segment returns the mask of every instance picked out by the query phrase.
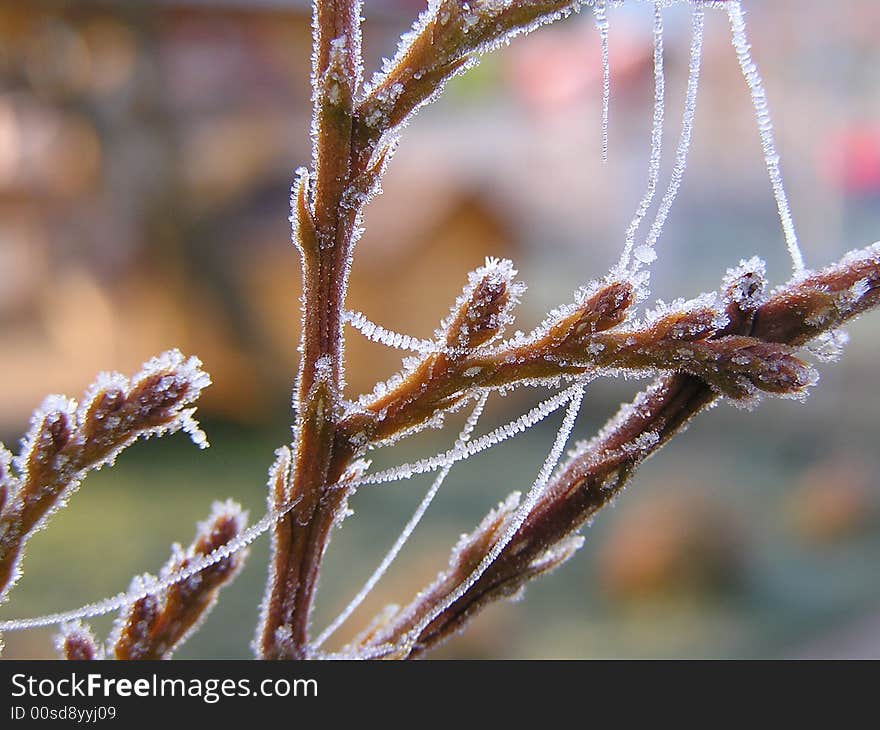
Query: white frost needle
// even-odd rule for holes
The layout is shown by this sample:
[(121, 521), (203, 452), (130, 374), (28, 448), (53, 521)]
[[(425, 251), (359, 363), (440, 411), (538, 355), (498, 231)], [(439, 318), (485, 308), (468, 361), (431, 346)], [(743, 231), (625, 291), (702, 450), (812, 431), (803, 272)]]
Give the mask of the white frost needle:
[(343, 321), (349, 324), (366, 338), (371, 341), (391, 348), (423, 353), (436, 352), (439, 348), (434, 342), (391, 331), (373, 322), (360, 312), (352, 311), (346, 311), (343, 316)]
[(547, 399), (520, 417), (478, 438), (455, 447), (443, 453), (374, 473), (349, 482), (351, 486), (386, 483), (407, 479), (416, 474), (428, 473), (454, 464), (498, 444), (523, 432), (545, 418), (570, 400), (575, 392), (583, 389), (583, 385), (576, 384)]
[(5, 620), (0, 622), (0, 633), (54, 625), (104, 615), (121, 609), (147, 597), (164, 591), (174, 585), (190, 578), (244, 548), (282, 519), (297, 504), (294, 502), (281, 509), (269, 511), (261, 520), (244, 531), (232, 540), (205, 556), (192, 562), (186, 568), (149, 582), (141, 582), (140, 588), (119, 594), (72, 610), (30, 618)]

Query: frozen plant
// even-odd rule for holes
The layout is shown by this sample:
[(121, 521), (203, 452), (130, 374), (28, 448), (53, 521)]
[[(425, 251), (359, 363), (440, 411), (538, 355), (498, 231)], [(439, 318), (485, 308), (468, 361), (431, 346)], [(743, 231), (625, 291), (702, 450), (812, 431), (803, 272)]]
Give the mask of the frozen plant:
[[(312, 167), (297, 171), (291, 197), (292, 238), (301, 256), (303, 287), (301, 358), (294, 398), (296, 417), (293, 442), (280, 448), (268, 475), (268, 512), (248, 529), (237, 505), (218, 503), (188, 549), (177, 546), (160, 576), (137, 576), (128, 591), (85, 607), (41, 617), (1, 621), (0, 631), (59, 624), (58, 650), (65, 658), (167, 658), (191, 633), (241, 566), (248, 543), (271, 531), (271, 565), (253, 648), (257, 658), (410, 658), (422, 655), (459, 630), (492, 601), (520, 594), (529, 581), (565, 563), (584, 543), (579, 532), (602, 507), (612, 502), (638, 467), (701, 412), (721, 400), (752, 408), (763, 395), (803, 398), (818, 374), (798, 353), (810, 345), (822, 355), (843, 339), (839, 327), (880, 302), (880, 243), (853, 253), (815, 273), (804, 266), (782, 178), (763, 81), (751, 56), (743, 9), (737, 1), (665, 0), (654, 2), (654, 105), (647, 189), (625, 234), (620, 261), (605, 277), (584, 285), (528, 334), (508, 332), (524, 288), (511, 261), (490, 259), (472, 274), (430, 341), (394, 332), (345, 307), (349, 272), (365, 206), (376, 193), (408, 120), (484, 54), (520, 35), (586, 7), (596, 18), (603, 60), (602, 149), (607, 154), (610, 92), (608, 12), (623, 0), (431, 0), (382, 69), (365, 82), (361, 59), (361, 0), (317, 0), (314, 4)], [(664, 223), (684, 177), (696, 113), (705, 11), (727, 13), (732, 43), (753, 103), (768, 174), (794, 270), (791, 281), (768, 292), (763, 262), (755, 257), (726, 272), (717, 292), (645, 308), (650, 271)], [(67, 500), (88, 471), (106, 464), (138, 437), (185, 429), (199, 446), (207, 445), (192, 416), (192, 404), (209, 381), (198, 361), (173, 351), (151, 361), (131, 381), (119, 375), (102, 375), (81, 404), (53, 396), (37, 411), (18, 457), (0, 450), (0, 588), (4, 597), (18, 576), (25, 540)], [(453, 547), (447, 568), (407, 604), (382, 612), (352, 643), (334, 652), (324, 646), (375, 586), (412, 534), (455, 464), (516, 435), (563, 407), (566, 415), (535, 480), (503, 501)], [(432, 485), (383, 560), (342, 613), (316, 636), (309, 630), (316, 588), (325, 549), (355, 490), (436, 472)], [(692, 15), (689, 73), (673, 170), (645, 239), (638, 236), (660, 184), (665, 99), (663, 11), (674, 2), (689, 3)], [(592, 439), (578, 444), (562, 458), (587, 388), (593, 378), (632, 375), (655, 379)], [(345, 325), (382, 345), (409, 351), (400, 372), (354, 401), (344, 397)], [(470, 407), (467, 423), (447, 451), (382, 471), (369, 471), (368, 453), (426, 428), (441, 426), (447, 413)], [(526, 413), (490, 433), (479, 433), (479, 419), (491, 395), (525, 385), (548, 387), (554, 393)], [(112, 611), (120, 613), (108, 642), (100, 643), (81, 620)]]

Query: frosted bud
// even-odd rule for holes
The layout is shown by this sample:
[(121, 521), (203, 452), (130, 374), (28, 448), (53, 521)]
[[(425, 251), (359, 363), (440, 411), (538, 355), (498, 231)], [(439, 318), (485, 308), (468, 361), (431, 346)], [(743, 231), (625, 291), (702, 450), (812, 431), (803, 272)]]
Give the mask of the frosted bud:
[(308, 170), (304, 168), (298, 168), (297, 177), (292, 189), (290, 201), (291, 209), (290, 221), (291, 225), (291, 238), (303, 256), (316, 254), (318, 250), (318, 240), (315, 222), (309, 205), (310, 189), (310, 178)]
[(517, 273), (509, 260), (487, 259), (486, 264), (469, 275), (469, 284), (457, 301), (450, 316), (444, 323), (445, 336), (448, 347), (461, 352), (472, 350), (494, 339), (512, 319), (510, 312), (515, 306), (524, 287), (513, 279)]
[[(113, 637), (113, 652), (117, 659), (167, 659), (198, 625), (212, 608), (222, 587), (232, 580), (241, 567), (246, 556), (246, 550), (237, 550), (210, 564), (199, 572), (173, 584), (163, 591), (150, 593), (121, 612)], [(207, 520), (198, 524), (194, 541), (185, 551), (178, 545), (173, 546), (171, 558), (162, 569), (162, 578), (177, 574), (226, 545), (230, 544), (244, 532), (247, 516), (235, 502), (214, 502), (211, 514)], [(152, 579), (148, 576), (141, 579), (142, 585), (149, 586)]]
[(563, 539), (550, 547), (542, 554), (537, 557), (529, 564), (528, 569), (524, 571), (521, 577), (522, 584), (540, 575), (553, 571), (571, 558), (584, 544), (583, 536), (575, 535)]
[(60, 658), (68, 660), (95, 660), (103, 658), (103, 649), (98, 644), (88, 626), (78, 622), (66, 623), (61, 625), (59, 634), (55, 636), (55, 648)]
[(626, 318), (628, 310), (634, 300), (634, 292), (631, 284), (622, 282), (614, 282), (597, 290), (576, 307), (575, 311), (562, 319), (551, 329), (551, 335), (554, 339), (580, 341), (595, 333), (605, 331), (621, 324)]
[(651, 337), (681, 341), (691, 341), (704, 339), (717, 332), (721, 323), (719, 319), (719, 312), (713, 308), (705, 307), (697, 307), (693, 309), (674, 312), (660, 318), (651, 325)]
[(725, 300), (736, 307), (739, 312), (745, 314), (752, 314), (765, 300), (767, 284), (766, 279), (766, 263), (756, 256), (748, 260), (742, 260), (738, 266), (727, 271), (722, 283)]
[(819, 379), (815, 369), (795, 356), (792, 349), (784, 345), (764, 342), (751, 337), (728, 336), (702, 343), (707, 355), (701, 362), (704, 369), (696, 368), (695, 373), (703, 377), (716, 388), (734, 400), (753, 401), (757, 390), (784, 396), (800, 396)]
[(29, 481), (36, 485), (35, 490), (51, 481), (57, 467), (57, 458), (70, 441), (72, 434), (76, 427), (76, 402), (61, 396), (49, 396), (33, 415), (31, 428), (24, 440), (21, 454), (17, 461), (21, 472), (29, 477)]

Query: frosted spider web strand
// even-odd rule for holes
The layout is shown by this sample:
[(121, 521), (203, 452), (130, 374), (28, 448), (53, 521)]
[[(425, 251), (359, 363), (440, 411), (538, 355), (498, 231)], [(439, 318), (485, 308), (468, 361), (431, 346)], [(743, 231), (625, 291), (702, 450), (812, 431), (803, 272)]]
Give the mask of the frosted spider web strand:
[(438, 350), (438, 346), (434, 342), (391, 331), (369, 320), (363, 313), (355, 311), (346, 311), (343, 316), (343, 321), (349, 324), (369, 340), (392, 348), (423, 353), (434, 352)]
[(526, 413), (514, 420), (478, 438), (440, 454), (425, 458), (418, 461), (400, 465), (353, 480), (349, 484), (354, 487), (405, 480), (417, 474), (428, 473), (456, 463), (498, 444), (523, 432), (548, 416), (570, 400), (575, 392), (583, 388), (581, 383), (570, 387), (545, 400)]
[[(356, 595), (337, 617), (333, 621), (314, 641), (312, 649), (318, 649), (331, 636), (335, 633), (361, 604), (388, 570), (420, 522), (451, 470), (452, 465), (447, 465), (440, 472), (394, 544)], [(466, 422), (455, 443), (456, 448), (462, 446), (469, 440), (486, 404), (488, 393), (483, 393)]]
[(22, 619), (13, 619), (0, 621), (0, 633), (56, 625), (71, 621), (92, 618), (119, 610), (149, 596), (166, 590), (176, 584), (188, 579), (246, 547), (263, 534), (279, 521), (295, 506), (295, 502), (279, 510), (270, 511), (258, 522), (248, 528), (237, 537), (194, 562), (181, 570), (151, 581), (139, 589), (126, 592), (69, 611)]
[(601, 132), (601, 159), (603, 163), (608, 163), (609, 139), (609, 126), (611, 83), (609, 45), (609, 24), (607, 16), (607, 7), (606, 0), (598, 0), (593, 8), (596, 25), (600, 36), (600, 43), (602, 74)]
[(806, 271), (780, 169), (780, 158), (776, 148), (766, 94), (760, 73), (751, 56), (744, 15), (739, 0), (730, 0), (726, 4), (731, 29), (732, 41), (744, 78), (749, 88), (756, 119), (766, 166), (775, 198), (786, 243), (793, 264), (794, 274), (799, 275)]
[[(142, 589), (123, 593), (73, 610), (31, 618), (0, 621), (0, 632), (50, 626), (69, 621), (91, 618), (118, 610), (149, 595), (163, 590), (196, 574), (245, 547), (283, 518), (296, 505), (292, 504), (280, 510), (270, 511), (258, 522), (246, 530), (238, 537), (182, 570), (152, 582)], [(404, 465), (349, 482), (351, 486), (373, 483), (385, 483), (408, 478), (415, 474), (429, 472), (467, 458), (524, 431), (556, 410), (570, 399), (573, 390), (583, 386), (573, 386), (541, 403), (527, 413), (461, 448), (455, 448), (445, 453), (410, 464)]]
[(579, 385), (565, 391), (569, 396), (569, 404), (562, 424), (557, 434), (552, 447), (524, 501), (517, 509), (501, 537), (466, 579), (460, 584), (424, 617), (408, 634), (402, 645), (410, 646), (427, 626), (468, 591), (491, 565), (510, 542), (534, 508), (546, 487), (570, 436), (584, 396), (584, 387)]
[(652, 131), (651, 136), (651, 151), (649, 163), (647, 187), (634, 216), (626, 232), (624, 246), (619, 265), (621, 272), (627, 268), (634, 244), (636, 234), (655, 196), (661, 166), (664, 119), (665, 111), (665, 85), (663, 27), (660, 3), (655, 3), (654, 10), (653, 42), (654, 50), (653, 58), (655, 83)]
[(643, 264), (650, 264), (656, 257), (655, 248), (679, 191), (685, 174), (692, 137), (695, 119), (702, 61), (702, 54), (704, 35), (704, 12), (701, 5), (695, 5), (692, 14), (692, 36), (690, 52), (689, 70), (680, 135), (673, 168), (668, 186), (662, 199), (644, 245), (636, 250), (633, 271)]
[[(72, 610), (35, 617), (0, 621), (0, 633), (56, 625), (65, 622), (91, 618), (115, 611), (191, 577), (247, 546), (277, 523), (294, 507), (295, 502), (281, 509), (268, 512), (264, 517), (236, 538), (180, 571), (156, 580), (139, 590), (126, 592)], [(525, 414), (459, 449), (454, 449), (442, 454), (410, 464), (404, 465), (348, 482), (353, 487), (374, 483), (386, 483), (406, 479), (416, 474), (429, 472), (468, 458), (522, 432), (545, 418), (569, 400), (573, 391), (584, 386), (576, 385), (544, 401)]]

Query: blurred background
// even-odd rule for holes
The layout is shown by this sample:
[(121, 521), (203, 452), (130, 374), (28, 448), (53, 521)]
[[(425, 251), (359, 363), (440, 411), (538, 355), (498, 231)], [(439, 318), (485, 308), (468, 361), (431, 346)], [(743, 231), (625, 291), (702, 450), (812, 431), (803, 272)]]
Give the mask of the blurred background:
[[(147, 357), (173, 346), (200, 356), (214, 379), (199, 408), (213, 448), (199, 453), (182, 435), (135, 446), (111, 469), (90, 476), (70, 505), (30, 542), (23, 578), (2, 613), (9, 618), (65, 609), (120, 591), (134, 573), (159, 570), (172, 541), (188, 542), (213, 499), (234, 497), (257, 519), (265, 510), (265, 476), (274, 448), (288, 440), (298, 330), (299, 265), (286, 220), (291, 171), (309, 158), (309, 5), (303, 0), (0, 0), (0, 438), (14, 448), (33, 409), (48, 392), (79, 395), (101, 369), (133, 373)], [(880, 455), (877, 451), (879, 315), (854, 323), (843, 361), (822, 368), (822, 383), (806, 403), (768, 401), (752, 414), (721, 405), (643, 467), (615, 508), (599, 515), (576, 559), (529, 588), (522, 603), (493, 606), (436, 657), (880, 657)], [(472, 270), (488, 255), (513, 258), (530, 287), (517, 320), (523, 330), (615, 262), (647, 177), (652, 93), (651, 5), (639, 3), (610, 11), (612, 80), (610, 162), (601, 164), (599, 39), (589, 12), (516, 41), (462, 78), (409, 126), (379, 198), (370, 206), (353, 273), (349, 304), (389, 328), (428, 337)], [(766, 81), (789, 193), (808, 263), (818, 266), (880, 237), (880, 6), (864, 0), (804, 0), (746, 1), (755, 55)], [(730, 42), (725, 14), (708, 11), (704, 69), (691, 162), (655, 262), (655, 296), (669, 298), (715, 289), (726, 267), (756, 253), (766, 257), (773, 282), (787, 279), (788, 264), (748, 97)], [(445, 564), (450, 546), (504, 495), (531, 483), (559, 423), (551, 422), (456, 469), (404, 555), (339, 638), (347, 638), (387, 602), (406, 600)], [(363, 490), (330, 547), (316, 619), (319, 629), (347, 602), (390, 544), (429, 484), (427, 479)], [(247, 657), (265, 579), (267, 539), (254, 544), (248, 566), (180, 657)], [(689, 11), (666, 9), (667, 133), (661, 187), (666, 185), (677, 138), (688, 62)], [(395, 50), (397, 36), (425, 5), (419, 0), (367, 0), (364, 47), (369, 70)], [(348, 332), (349, 393), (353, 397), (398, 368), (399, 357)], [(585, 438), (639, 388), (636, 382), (599, 381), (590, 387), (576, 435)], [(447, 448), (458, 429), (455, 420), (447, 432), (424, 434), (375, 459), (381, 467)], [(50, 631), (6, 634), (6, 657), (51, 657)], [(515, 417), (542, 395), (531, 390), (491, 402), (482, 429)], [(93, 623), (105, 635), (111, 618)]]

